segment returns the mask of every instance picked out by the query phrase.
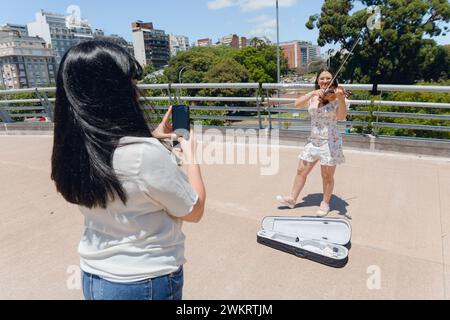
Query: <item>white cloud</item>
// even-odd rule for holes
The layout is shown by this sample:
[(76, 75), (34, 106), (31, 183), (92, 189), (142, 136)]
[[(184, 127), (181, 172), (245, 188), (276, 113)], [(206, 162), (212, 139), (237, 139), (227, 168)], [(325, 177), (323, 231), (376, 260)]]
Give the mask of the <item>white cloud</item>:
[(207, 3), (208, 9), (212, 10), (216, 10), (232, 6), (234, 6), (236, 1), (234, 0), (215, 0)]
[(250, 36), (265, 36), (269, 38), (272, 38), (276, 33), (276, 19), (270, 16), (264, 15), (260, 15), (249, 20), (248, 22), (252, 24), (252, 28), (249, 32)]
[[(216, 10), (228, 7), (239, 6), (242, 11), (252, 11), (268, 7), (275, 7), (275, 0), (214, 0), (207, 3), (208, 9), (212, 10)], [(290, 7), (296, 4), (297, 0), (279, 0), (279, 7)]]

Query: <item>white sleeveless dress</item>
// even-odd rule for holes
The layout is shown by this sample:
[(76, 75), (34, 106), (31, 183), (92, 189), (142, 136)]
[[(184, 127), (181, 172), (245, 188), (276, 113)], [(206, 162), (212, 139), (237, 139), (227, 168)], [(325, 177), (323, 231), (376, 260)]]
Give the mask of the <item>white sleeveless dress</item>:
[[(317, 97), (314, 97), (310, 102), (308, 109), (311, 119), (311, 134), (299, 158), (308, 162), (313, 162), (320, 159), (320, 165), (330, 166), (334, 166), (345, 162), (342, 145), (342, 138), (338, 130), (337, 121), (337, 115), (338, 101), (336, 100), (327, 104), (320, 108), (317, 107)], [(346, 99), (346, 108), (349, 109), (349, 104)]]

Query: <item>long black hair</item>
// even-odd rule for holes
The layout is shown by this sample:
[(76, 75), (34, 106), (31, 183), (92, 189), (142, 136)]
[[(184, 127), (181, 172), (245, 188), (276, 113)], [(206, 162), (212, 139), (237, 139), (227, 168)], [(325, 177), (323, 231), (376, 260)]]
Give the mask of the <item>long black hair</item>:
[[(335, 75), (335, 73), (331, 68), (325, 67), (323, 68), (322, 68), (318, 71), (315, 82), (315, 88), (316, 90), (320, 89), (320, 86), (318, 82), (319, 80), (319, 78), (322, 72), (329, 72), (332, 76), (333, 78)], [(331, 86), (334, 87), (338, 87), (338, 84), (337, 77), (333, 82)]]
[(118, 196), (125, 205), (127, 196), (112, 166), (113, 154), (119, 143), (119, 139), (125, 136), (152, 137), (146, 122), (143, 111), (139, 103), (136, 81), (142, 76), (142, 67), (124, 48), (110, 42), (95, 40), (81, 43), (69, 49), (62, 59), (59, 67), (56, 84), (56, 96), (54, 126), (54, 138), (51, 179), (55, 182), (57, 190), (69, 202), (90, 208), (97, 207), (106, 208), (107, 202)]

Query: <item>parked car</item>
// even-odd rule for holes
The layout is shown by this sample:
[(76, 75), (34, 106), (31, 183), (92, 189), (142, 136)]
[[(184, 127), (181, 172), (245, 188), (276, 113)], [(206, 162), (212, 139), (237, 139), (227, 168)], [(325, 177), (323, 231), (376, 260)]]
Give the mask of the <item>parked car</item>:
[(50, 119), (48, 117), (44, 116), (35, 116), (37, 117), (28, 118), (23, 121), (25, 122), (50, 122)]

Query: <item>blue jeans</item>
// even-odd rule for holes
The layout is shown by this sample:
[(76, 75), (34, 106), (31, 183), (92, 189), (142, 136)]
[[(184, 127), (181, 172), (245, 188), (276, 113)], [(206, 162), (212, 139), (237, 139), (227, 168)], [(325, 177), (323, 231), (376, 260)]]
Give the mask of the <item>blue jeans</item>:
[(128, 283), (117, 283), (108, 281), (98, 276), (86, 272), (82, 272), (83, 293), (86, 300), (182, 300), (183, 274), (183, 268), (182, 266), (176, 271), (167, 275), (141, 281)]

